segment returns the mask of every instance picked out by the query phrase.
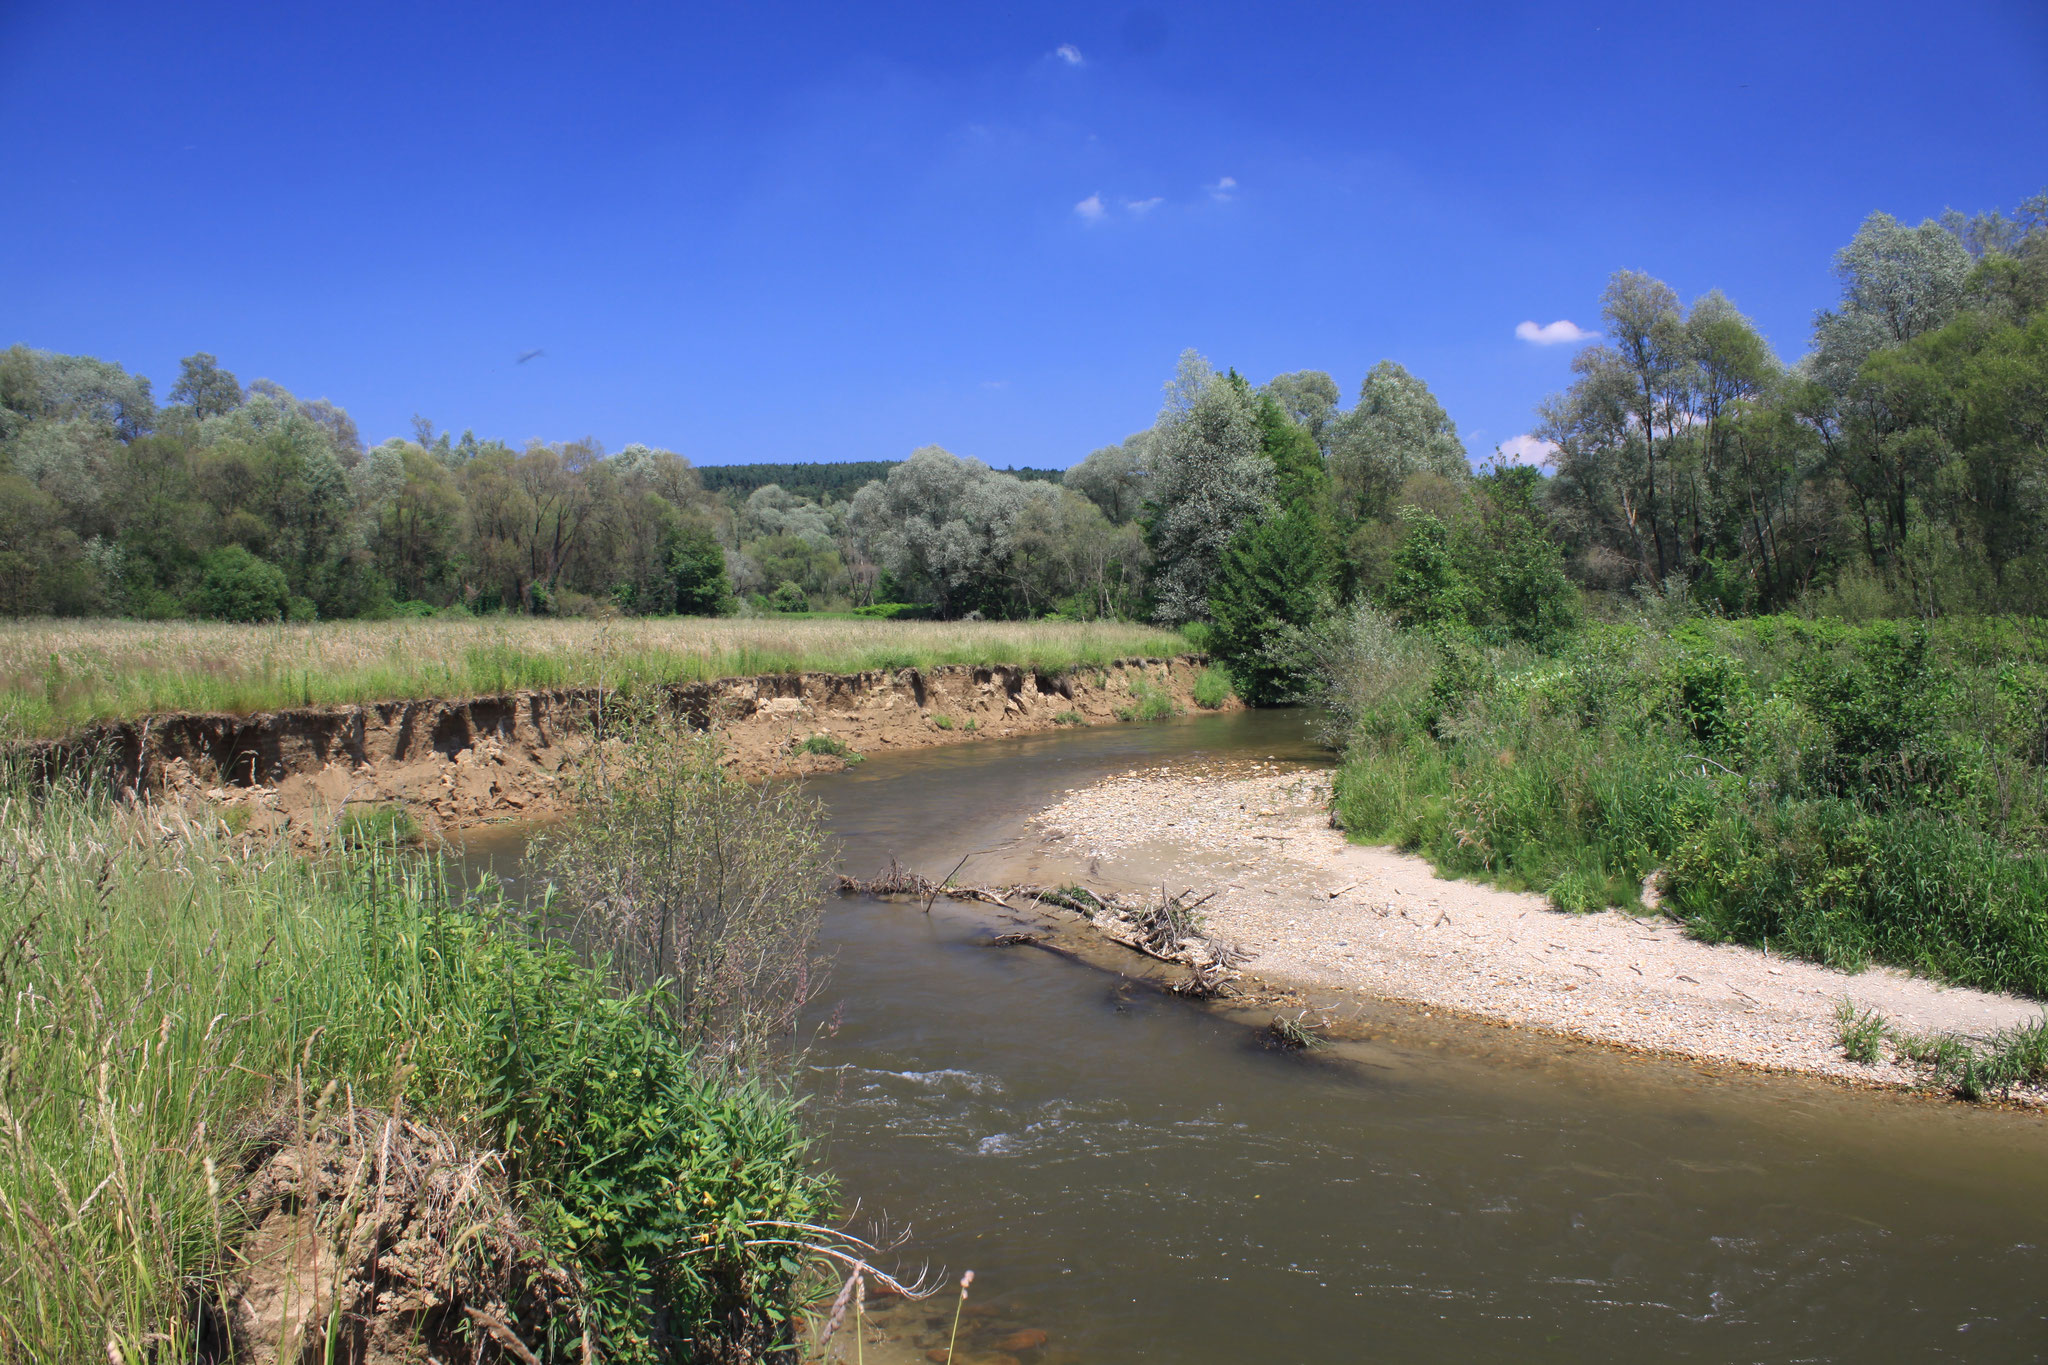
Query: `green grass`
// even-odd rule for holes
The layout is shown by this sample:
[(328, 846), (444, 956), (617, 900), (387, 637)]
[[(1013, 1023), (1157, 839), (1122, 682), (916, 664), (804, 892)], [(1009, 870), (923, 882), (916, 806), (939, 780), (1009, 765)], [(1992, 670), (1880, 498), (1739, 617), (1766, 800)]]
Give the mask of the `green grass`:
[(1141, 681), (1131, 684), (1131, 704), (1114, 709), (1117, 719), (1126, 722), (1143, 722), (1164, 719), (1179, 713), (1179, 708), (1170, 693)]
[(943, 714), (934, 714), (932, 720), (935, 727), (941, 730), (949, 731), (955, 728), (955, 722), (950, 716)]
[[(350, 849), (392, 849), (418, 845), (422, 832), (417, 822), (404, 807), (395, 805), (350, 806), (336, 828), (337, 839), (342, 847)], [(233, 812), (246, 818), (246, 811), (230, 807)]]
[(1058, 726), (1076, 726), (1085, 724), (1085, 718), (1079, 711), (1067, 710), (1055, 714), (1053, 718), (1054, 724)]
[(1867, 1065), (1882, 1060), (1887, 1043), (1901, 1062), (1918, 1068), (1927, 1086), (1973, 1101), (2048, 1082), (2048, 1015), (2035, 1022), (2003, 1029), (1981, 1039), (1947, 1032), (1919, 1035), (1899, 1032), (1877, 1011), (1858, 1012), (1846, 999), (1837, 1007), (1838, 1043), (1847, 1058)]
[(1444, 873), (1545, 893), (1558, 910), (1637, 909), (1644, 876), (1660, 870), (1664, 909), (1702, 939), (1762, 945), (1848, 970), (1883, 962), (1951, 982), (2048, 998), (2048, 637), (2035, 623), (1953, 623), (1924, 636), (1916, 627), (1770, 620), (1692, 623), (1667, 633), (1638, 626), (1594, 626), (1550, 656), (1413, 635), (1372, 641), (1371, 664), (1330, 688), (1347, 744), (1335, 785), (1335, 813), (1353, 838), (1419, 851)]
[(493, 695), (515, 690), (607, 685), (625, 690), (734, 676), (1002, 664), (1056, 670), (1078, 666), (1100, 669), (1119, 658), (1170, 656), (1188, 652), (1188, 641), (1177, 633), (1137, 624), (1053, 622), (945, 622), (837, 617), (753, 619), (631, 618), (612, 621), (488, 618), (245, 626), (218, 623), (20, 620), (0, 622), (0, 741), (59, 736), (96, 722), (178, 711), (249, 713), (309, 705)]
[[(796, 1273), (780, 1251), (746, 1247), (749, 1223), (773, 1217), (817, 1223), (830, 1213), (831, 1185), (813, 1169), (789, 1097), (702, 1066), (594, 967), (538, 938), (494, 899), (451, 896), (431, 859), (388, 852), (309, 861), (182, 819), (174, 809), (135, 812), (61, 792), (1, 798), (0, 978), (14, 1019), (0, 1080), (0, 1359), (141, 1362), (195, 1357), (194, 1309), (224, 1294), (240, 1227), (237, 1183), (251, 1121), (282, 1105), (302, 1116), (326, 1103), (395, 1106), (456, 1136), (468, 1150), (504, 1152), (514, 1210), (556, 1258), (577, 1269), (608, 1354), (644, 1358), (654, 1304), (668, 1303), (686, 1325), (787, 1310)], [(572, 1342), (533, 1343), (559, 1356)]]
[(849, 766), (863, 762), (863, 756), (844, 740), (826, 733), (819, 733), (808, 737), (797, 746), (799, 752), (838, 758)]
[(1226, 670), (1212, 666), (1206, 668), (1196, 678), (1192, 691), (1192, 698), (1198, 707), (1211, 710), (1218, 709), (1226, 705), (1235, 694), (1231, 677)]

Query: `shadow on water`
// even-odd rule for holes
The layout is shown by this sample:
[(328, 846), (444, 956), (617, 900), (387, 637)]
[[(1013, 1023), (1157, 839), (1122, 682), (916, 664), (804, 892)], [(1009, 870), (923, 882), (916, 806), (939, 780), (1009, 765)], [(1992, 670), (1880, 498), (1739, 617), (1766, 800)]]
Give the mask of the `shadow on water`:
[[(1033, 1361), (2035, 1361), (2048, 1354), (2048, 1130), (2037, 1117), (1728, 1073), (1371, 1006), (1352, 1021), (1365, 1041), (1297, 1055), (1258, 1047), (1248, 1024), (1041, 950), (990, 948), (988, 920), (969, 908), (845, 901), (827, 917), (833, 976), (822, 1010), (836, 1019), (809, 1056), (814, 1118), (848, 1194), (915, 1226), (917, 1254), (976, 1275), (1006, 1330), (1022, 1323), (1048, 1336), (977, 1337), (976, 1351)], [(938, 875), (966, 848), (1002, 845), (1025, 813), (1103, 773), (1194, 754), (1317, 759), (1299, 715), (1267, 712), (998, 741), (885, 758), (815, 781), (856, 872), (895, 855)], [(923, 1347), (915, 1312), (899, 1323), (898, 1351)]]

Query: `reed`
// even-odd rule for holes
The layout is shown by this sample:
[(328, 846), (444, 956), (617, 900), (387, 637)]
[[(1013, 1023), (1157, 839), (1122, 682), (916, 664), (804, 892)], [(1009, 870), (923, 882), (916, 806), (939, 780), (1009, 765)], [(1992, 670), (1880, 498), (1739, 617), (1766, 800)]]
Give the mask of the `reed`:
[(0, 740), (59, 736), (95, 722), (179, 711), (250, 713), (309, 705), (492, 695), (514, 690), (605, 684), (627, 688), (763, 674), (1001, 664), (1054, 669), (1105, 666), (1120, 658), (1173, 656), (1191, 648), (1185, 636), (1147, 626), (1109, 622), (943, 622), (834, 619), (620, 619), (608, 621), (514, 618), (284, 625), (21, 619), (0, 622)]

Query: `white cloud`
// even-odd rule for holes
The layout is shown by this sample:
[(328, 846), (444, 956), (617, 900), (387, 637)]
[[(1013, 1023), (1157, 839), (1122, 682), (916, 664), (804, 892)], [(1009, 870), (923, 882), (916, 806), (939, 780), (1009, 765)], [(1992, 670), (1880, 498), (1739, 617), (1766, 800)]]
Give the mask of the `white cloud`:
[(1502, 442), (1498, 448), (1500, 453), (1509, 463), (1525, 465), (1547, 466), (1551, 464), (1558, 449), (1555, 444), (1530, 434), (1521, 434)]
[(1519, 339), (1539, 345), (1550, 345), (1581, 342), (1598, 337), (1598, 333), (1582, 329), (1569, 320), (1562, 319), (1546, 324), (1539, 324), (1529, 319), (1516, 325), (1515, 334)]
[(1126, 201), (1125, 206), (1132, 214), (1142, 215), (1148, 212), (1163, 202), (1162, 197), (1154, 196), (1141, 200), (1134, 200)]
[(1077, 47), (1070, 43), (1064, 43), (1055, 49), (1054, 55), (1070, 66), (1081, 66), (1084, 62), (1083, 55)]
[(1006, 378), (996, 380), (985, 380), (980, 382), (980, 388), (991, 390), (997, 390), (1006, 389), (1010, 382)]
[(1234, 177), (1226, 175), (1220, 178), (1218, 182), (1206, 187), (1213, 198), (1219, 201), (1226, 201), (1232, 198), (1237, 187), (1237, 183)]
[(1085, 220), (1092, 222), (1100, 220), (1105, 210), (1100, 194), (1096, 192), (1074, 205), (1074, 211)]

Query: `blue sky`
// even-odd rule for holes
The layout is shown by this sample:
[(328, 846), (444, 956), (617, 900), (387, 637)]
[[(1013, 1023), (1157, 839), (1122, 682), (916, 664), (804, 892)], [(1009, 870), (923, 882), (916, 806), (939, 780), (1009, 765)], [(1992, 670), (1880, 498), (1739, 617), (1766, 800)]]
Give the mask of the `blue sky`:
[(372, 441), (408, 431), (412, 413), (487, 436), (655, 443), (699, 461), (896, 458), (929, 441), (1001, 464), (1065, 465), (1149, 422), (1183, 346), (1261, 380), (1280, 370), (1326, 368), (1351, 395), (1372, 363), (1391, 356), (1430, 382), (1479, 456), (1529, 428), (1533, 403), (1568, 381), (1571, 346), (1518, 339), (1519, 323), (1598, 325), (1596, 295), (1614, 268), (1648, 269), (1690, 297), (1718, 285), (1792, 358), (1833, 293), (1830, 256), (1874, 208), (1905, 218), (2012, 205), (2048, 181), (2048, 5), (2028, 3), (1683, 5), (942, 5), (134, 7), (0, 0), (0, 117), (12, 154), (0, 234), (0, 340), (117, 359), (169, 388), (179, 356), (205, 348), (236, 373), (342, 403)]

